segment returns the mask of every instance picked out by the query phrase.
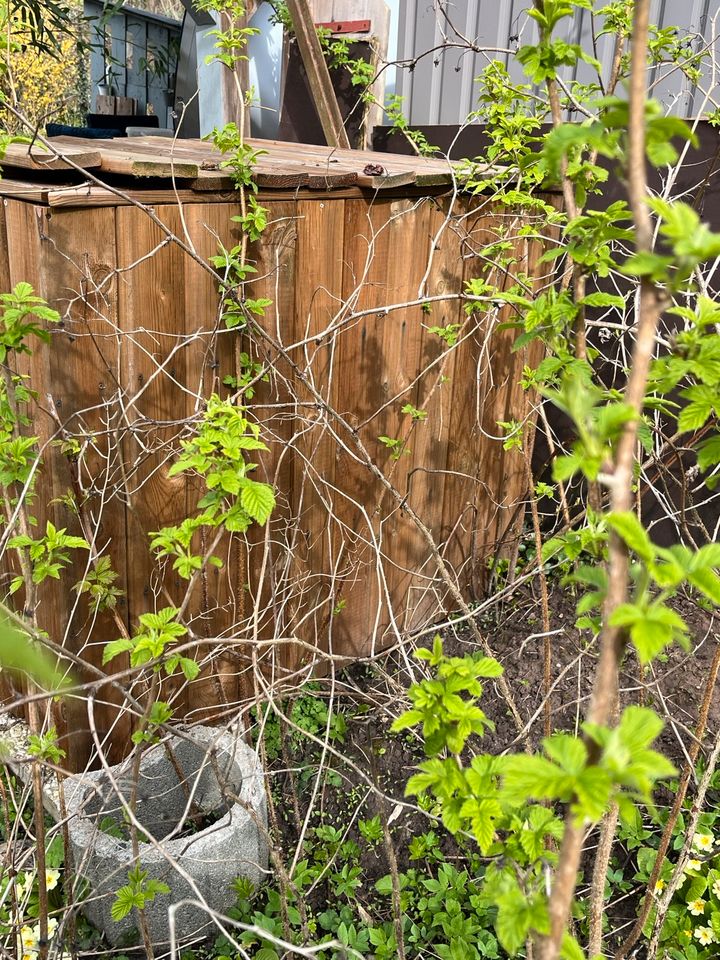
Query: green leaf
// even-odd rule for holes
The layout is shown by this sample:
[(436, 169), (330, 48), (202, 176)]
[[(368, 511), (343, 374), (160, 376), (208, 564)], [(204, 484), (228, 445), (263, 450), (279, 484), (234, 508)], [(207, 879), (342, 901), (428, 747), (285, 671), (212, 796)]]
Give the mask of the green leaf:
[(133, 650), (135, 646), (134, 642), (129, 638), (120, 638), (105, 645), (103, 652), (102, 664), (105, 665), (121, 653)]
[(720, 606), (720, 578), (714, 571), (707, 569), (699, 569), (689, 574), (688, 579), (691, 584), (715, 604)]
[(697, 461), (699, 469), (704, 472), (720, 463), (720, 434), (717, 434), (702, 442), (698, 449)]
[(47, 690), (60, 688), (64, 682), (62, 674), (58, 671), (47, 654), (25, 634), (12, 626), (0, 616), (0, 666), (4, 669), (25, 674)]
[(651, 662), (663, 649), (674, 641), (684, 642), (688, 627), (680, 616), (659, 600), (646, 605), (626, 603), (618, 606), (613, 613), (609, 621), (610, 625), (628, 629), (631, 640), (636, 649), (639, 659), (643, 664)]
[(576, 801), (572, 804), (572, 810), (579, 822), (586, 821), (597, 822), (604, 816), (611, 798), (613, 784), (608, 772), (596, 766), (589, 766), (578, 775), (575, 784)]
[(587, 749), (581, 740), (570, 734), (557, 734), (543, 741), (543, 747), (547, 755), (559, 765), (566, 772), (576, 776), (583, 770), (587, 762)]
[(115, 900), (112, 905), (111, 910), (111, 916), (114, 921), (118, 922), (125, 918), (137, 904), (137, 896), (134, 890), (130, 885), (122, 886), (117, 892)]
[(480, 799), (473, 797), (464, 801), (460, 811), (461, 816), (466, 818), (470, 821), (473, 833), (483, 854), (487, 854), (495, 839), (496, 828), (495, 824), (497, 819), (502, 816), (502, 809), (497, 800), (489, 798)]
[(387, 875), (380, 878), (375, 884), (375, 890), (382, 895), (391, 895), (393, 891), (393, 884), (391, 875)]
[(575, 939), (567, 931), (563, 936), (560, 955), (562, 960), (585, 960), (585, 954)]
[(713, 407), (711, 403), (706, 401), (696, 401), (688, 404), (682, 409), (678, 417), (678, 429), (682, 432), (688, 432), (698, 429), (704, 425), (712, 413)]
[(531, 799), (548, 799), (569, 800), (573, 791), (574, 779), (547, 758), (536, 756), (513, 756), (508, 758), (503, 787), (503, 794), (512, 804), (522, 804)]
[(493, 678), (501, 676), (504, 672), (504, 668), (496, 659), (489, 657), (483, 657), (474, 661), (473, 671), (477, 677)]
[(645, 562), (651, 562), (655, 557), (655, 548), (647, 533), (635, 514), (630, 511), (612, 513), (608, 516), (607, 522), (616, 532), (628, 546), (632, 550)]
[(669, 269), (673, 264), (673, 258), (665, 257), (649, 252), (642, 252), (630, 256), (621, 267), (620, 271), (626, 275), (644, 277), (656, 281), (665, 280)]
[(275, 497), (272, 487), (268, 484), (244, 479), (240, 498), (242, 506), (250, 517), (260, 524), (266, 523), (275, 505)]
[(620, 309), (625, 309), (625, 300), (623, 297), (606, 293), (598, 292), (588, 295), (577, 302), (582, 306), (599, 308), (610, 307), (614, 307)]
[(559, 456), (554, 459), (552, 466), (552, 476), (555, 481), (562, 482), (569, 480), (575, 473), (582, 469), (582, 458), (576, 454), (565, 456)]
[(180, 666), (183, 673), (188, 681), (194, 680), (200, 674), (200, 667), (195, 660), (186, 657), (180, 658)]
[(624, 710), (617, 728), (622, 741), (632, 754), (641, 749), (645, 749), (654, 741), (664, 728), (664, 722), (654, 710), (639, 706), (630, 706)]
[(506, 895), (499, 900), (495, 929), (500, 943), (503, 948), (510, 956), (514, 956), (524, 944), (530, 928), (530, 919), (525, 901), (519, 890), (513, 895)]

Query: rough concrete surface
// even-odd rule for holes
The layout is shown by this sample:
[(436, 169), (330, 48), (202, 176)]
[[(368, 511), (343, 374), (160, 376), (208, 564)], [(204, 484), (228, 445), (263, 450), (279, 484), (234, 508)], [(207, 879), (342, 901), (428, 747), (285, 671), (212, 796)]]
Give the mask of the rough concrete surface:
[[(181, 901), (199, 899), (187, 877), (192, 878), (206, 905), (224, 915), (236, 900), (230, 884), (239, 875), (261, 883), (267, 863), (267, 845), (258, 824), (266, 825), (266, 806), (262, 767), (254, 751), (235, 735), (213, 728), (195, 725), (148, 749), (143, 757), (137, 793), (136, 817), (154, 840), (140, 844), (140, 864), (150, 877), (166, 882), (172, 893), (159, 895), (144, 908), (151, 938), (157, 946), (170, 940), (169, 909), (175, 903), (175, 935), (180, 942), (211, 932), (208, 913)], [(131, 765), (128, 760), (112, 768), (69, 777), (65, 784), (71, 846), (77, 870), (89, 886), (82, 909), (92, 924), (103, 931), (112, 946), (129, 946), (138, 940), (138, 918), (135, 910), (120, 923), (113, 920), (110, 913), (117, 890), (127, 883), (127, 872), (133, 865), (131, 842), (119, 792), (127, 802), (131, 792)], [(191, 830), (201, 815), (210, 823), (198, 832)], [(179, 778), (176, 766), (183, 772), (184, 782)], [(176, 762), (168, 755), (168, 745)]]

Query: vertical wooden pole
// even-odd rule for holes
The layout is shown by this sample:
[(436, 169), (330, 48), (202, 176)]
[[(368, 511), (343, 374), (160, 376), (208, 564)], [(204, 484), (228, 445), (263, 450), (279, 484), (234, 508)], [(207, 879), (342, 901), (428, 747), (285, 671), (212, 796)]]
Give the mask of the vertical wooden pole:
[(373, 149), (372, 135), (374, 127), (382, 123), (385, 94), (385, 71), (378, 72), (378, 66), (387, 62), (390, 25), (390, 10), (385, 0), (308, 0), (311, 13), (315, 23), (328, 23), (333, 21), (370, 20), (371, 29), (369, 34), (344, 34), (343, 38), (351, 43), (358, 40), (370, 43), (373, 53), (370, 61), (377, 76), (369, 89), (375, 101), (364, 104), (363, 111), (364, 144), (366, 149)]
[(287, 0), (287, 5), (291, 16), (301, 55), (317, 111), (328, 146), (350, 149), (350, 144), (344, 126), (320, 43), (311, 16), (308, 0)]

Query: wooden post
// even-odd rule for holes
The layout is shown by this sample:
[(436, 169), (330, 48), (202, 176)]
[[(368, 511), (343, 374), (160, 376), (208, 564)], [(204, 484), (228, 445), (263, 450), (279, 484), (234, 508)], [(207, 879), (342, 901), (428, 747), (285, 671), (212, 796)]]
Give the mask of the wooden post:
[(316, 32), (307, 0), (287, 0), (287, 4), (292, 20), (300, 52), (307, 75), (310, 88), (328, 146), (350, 149), (350, 144), (344, 126), (319, 39)]
[[(371, 22), (370, 34), (344, 34), (342, 38), (350, 41), (359, 40), (371, 43), (375, 54), (371, 62), (376, 72), (378, 64), (384, 64), (387, 60), (390, 24), (390, 10), (385, 0), (309, 0), (310, 11), (315, 23), (340, 22), (367, 19)], [(364, 109), (365, 149), (372, 149), (372, 134), (374, 126), (382, 123), (385, 92), (385, 72), (381, 71), (370, 88), (377, 103), (370, 103)]]
[[(245, 57), (237, 62), (233, 68), (220, 67), (221, 73), (221, 94), (223, 107), (222, 114), (224, 123), (234, 122), (243, 130), (245, 138), (249, 137), (251, 132), (250, 121), (250, 104), (245, 100), (250, 87), (247, 49), (244, 49)], [(249, 0), (245, 6), (245, 12), (239, 19), (231, 20), (227, 15), (219, 14), (219, 28), (222, 30), (230, 28), (243, 28), (247, 26), (256, 8), (255, 0)], [(236, 73), (239, 81), (239, 89), (236, 80)], [(244, 120), (241, 125), (241, 114)]]

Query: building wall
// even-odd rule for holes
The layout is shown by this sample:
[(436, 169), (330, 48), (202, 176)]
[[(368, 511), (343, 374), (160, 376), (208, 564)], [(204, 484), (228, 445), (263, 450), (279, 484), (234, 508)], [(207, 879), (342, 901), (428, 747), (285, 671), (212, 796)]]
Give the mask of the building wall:
[[(511, 55), (519, 44), (534, 42), (534, 22), (527, 17), (528, 0), (396, 0), (398, 11), (398, 37), (395, 55), (398, 60), (416, 61), (413, 69), (398, 67), (396, 73), (396, 90), (405, 97), (405, 112), (412, 124), (461, 124), (476, 105), (474, 80), (490, 59), (499, 59), (509, 67), (512, 76), (518, 80), (524, 79), (521, 69)], [(719, 9), (718, 0), (652, 0), (651, 21), (661, 27), (678, 26), (682, 35), (692, 35), (695, 50), (712, 41), (712, 19)], [(653, 93), (673, 114), (693, 116), (703, 111), (703, 93), (676, 71), (667, 77), (654, 75), (650, 82), (658, 81)], [(567, 31), (567, 39), (591, 51), (590, 13), (580, 10)], [(612, 55), (613, 37), (602, 37), (597, 44), (598, 58), (603, 65), (605, 78), (609, 74)], [(590, 80), (592, 70), (582, 63), (576, 70), (567, 72), (566, 79)], [(480, 53), (469, 50), (466, 40), (482, 49)], [(705, 85), (710, 86), (712, 81), (706, 68)]]
[(137, 98), (137, 114), (144, 114), (149, 111), (158, 115), (160, 127), (173, 126), (168, 112), (174, 107), (175, 75), (180, 44), (181, 23), (169, 18), (134, 9), (126, 5), (115, 9), (99, 0), (85, 0), (84, 12), (89, 21), (91, 52), (90, 56), (91, 108), (94, 112), (99, 85), (109, 75), (116, 95)]

